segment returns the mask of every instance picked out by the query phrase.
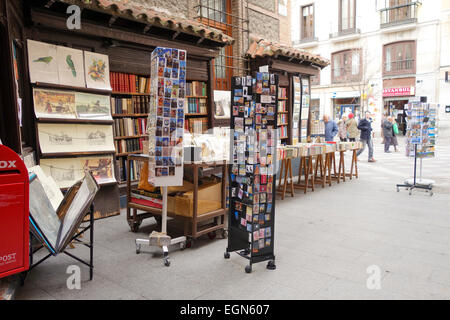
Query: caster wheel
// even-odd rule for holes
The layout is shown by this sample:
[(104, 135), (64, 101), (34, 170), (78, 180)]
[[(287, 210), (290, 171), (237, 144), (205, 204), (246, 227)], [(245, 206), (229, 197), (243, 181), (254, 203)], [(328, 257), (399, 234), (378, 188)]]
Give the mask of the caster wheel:
[(210, 240), (211, 240), (215, 239), (217, 235), (216, 232), (212, 232), (208, 233), (208, 236)]
[(228, 231), (226, 230), (222, 230), (222, 234), (221, 234), (223, 239), (227, 239), (228, 237)]
[(187, 243), (183, 242), (181, 243), (180, 244), (180, 250), (182, 251), (186, 249), (186, 244)]
[(269, 270), (276, 270), (276, 266), (274, 261), (269, 261), (266, 268)]
[(168, 259), (164, 259), (164, 265), (167, 267), (171, 266), (170, 265), (170, 260)]
[(230, 253), (226, 252), (224, 254), (224, 258), (226, 259), (230, 259)]
[(409, 193), (410, 197), (412, 194), (412, 190), (410, 190)]
[(141, 245), (136, 245), (136, 254), (140, 254), (141, 252)]
[(186, 248), (192, 248), (192, 247), (194, 243), (193, 239), (188, 239), (186, 242)]
[(134, 233), (137, 233), (139, 230), (140, 224), (141, 226), (142, 220), (141, 222), (131, 223), (130, 224), (131, 231)]
[(245, 267), (245, 272), (249, 274), (252, 272), (252, 267), (253, 266), (249, 265)]

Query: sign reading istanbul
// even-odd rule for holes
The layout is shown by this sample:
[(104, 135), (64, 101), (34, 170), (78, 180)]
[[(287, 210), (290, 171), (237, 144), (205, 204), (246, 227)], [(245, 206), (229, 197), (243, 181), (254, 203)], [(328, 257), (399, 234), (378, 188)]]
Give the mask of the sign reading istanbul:
[(415, 87), (401, 87), (399, 88), (387, 88), (383, 89), (383, 97), (389, 97), (408, 96), (414, 96), (415, 94)]

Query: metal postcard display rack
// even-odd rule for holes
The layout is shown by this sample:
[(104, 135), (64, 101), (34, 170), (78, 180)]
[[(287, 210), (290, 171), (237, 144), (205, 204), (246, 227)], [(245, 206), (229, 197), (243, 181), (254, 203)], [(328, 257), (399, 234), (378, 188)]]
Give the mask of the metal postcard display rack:
[(236, 252), (241, 256), (249, 260), (250, 264), (245, 267), (246, 273), (251, 273), (253, 263), (268, 261), (267, 268), (271, 270), (276, 269), (274, 250), (274, 229), (276, 165), (278, 75), (260, 72), (256, 74), (256, 78), (248, 77), (234, 77), (232, 81), (232, 110), (231, 127), (233, 131), (231, 148), (233, 157), (230, 171), (229, 199), (230, 197), (228, 246), (224, 255), (225, 259), (230, 259), (230, 252)]

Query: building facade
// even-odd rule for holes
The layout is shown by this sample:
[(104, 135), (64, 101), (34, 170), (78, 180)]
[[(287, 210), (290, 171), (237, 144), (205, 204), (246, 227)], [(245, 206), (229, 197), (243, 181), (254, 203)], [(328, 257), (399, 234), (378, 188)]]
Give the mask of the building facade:
[(450, 113), (445, 112), (445, 106), (450, 104), (450, 85), (447, 72), (450, 64), (449, 19), (449, 0), (425, 0), (421, 1), (407, 0), (292, 0), (292, 24), (291, 34), (294, 47), (319, 54), (331, 60), (331, 68), (325, 68), (315, 80), (312, 89), (312, 104), (320, 105), (321, 112), (339, 119), (342, 115), (352, 112), (360, 115), (365, 111), (371, 111), (379, 122), (383, 114), (394, 115), (402, 128), (405, 124), (403, 106), (411, 98), (427, 97), (427, 101), (441, 104), (440, 114), (441, 128), (450, 127)]

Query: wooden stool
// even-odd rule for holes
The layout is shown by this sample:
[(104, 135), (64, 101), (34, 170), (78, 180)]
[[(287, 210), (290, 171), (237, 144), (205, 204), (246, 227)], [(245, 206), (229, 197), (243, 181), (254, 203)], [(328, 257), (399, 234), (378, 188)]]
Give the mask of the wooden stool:
[[(291, 196), (294, 197), (295, 192), (294, 191), (294, 187), (292, 169), (292, 160), (293, 159), (289, 158), (287, 159), (283, 159), (281, 163), (280, 174), (279, 183), (277, 191), (279, 194), (280, 192), (282, 196), (282, 200), (286, 199), (285, 198), (288, 183), (289, 183)], [(284, 182), (282, 185), (282, 179), (284, 175)]]
[[(317, 154), (315, 161), (314, 178), (315, 182), (321, 182), (322, 186), (322, 188), (325, 188), (326, 179), (327, 179), (326, 171), (324, 167), (324, 163), (323, 156), (322, 154), (318, 155)], [(320, 175), (319, 177), (318, 173), (320, 169)]]
[(357, 150), (352, 150), (352, 161), (350, 174), (343, 175), (351, 178), (350, 179), (351, 181), (353, 177), (359, 178), (358, 175), (358, 167), (357, 162), (358, 164)]
[[(294, 185), (294, 188), (304, 190), (305, 195), (310, 187), (313, 191), (315, 191), (314, 183), (313, 164), (313, 158), (312, 156), (309, 156), (305, 157), (301, 157), (299, 171), (299, 175), (297, 184)], [(305, 180), (303, 184), (301, 183), (302, 171), (304, 176), (304, 180)]]
[(341, 178), (343, 182), (346, 182), (345, 164), (345, 151), (338, 151), (340, 152), (339, 169), (338, 173), (338, 177), (339, 181)]

